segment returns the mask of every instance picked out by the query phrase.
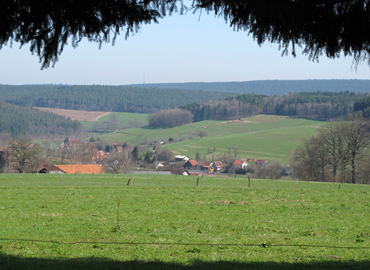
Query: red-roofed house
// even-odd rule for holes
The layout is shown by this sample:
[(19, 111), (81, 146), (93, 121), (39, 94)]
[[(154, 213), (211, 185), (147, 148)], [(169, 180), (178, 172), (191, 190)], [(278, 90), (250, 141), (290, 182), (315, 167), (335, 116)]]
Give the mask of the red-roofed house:
[(221, 171), (224, 167), (221, 161), (216, 161), (212, 163), (211, 166), (215, 172), (217, 172)]
[(236, 168), (241, 169), (246, 169), (249, 164), (248, 164), (247, 160), (235, 160), (234, 165)]
[(211, 163), (207, 161), (198, 161), (198, 162), (197, 166), (198, 170), (210, 170), (211, 166)]
[(186, 169), (191, 169), (189, 170), (193, 169), (196, 169), (198, 164), (199, 163), (195, 160), (188, 160), (184, 165)]

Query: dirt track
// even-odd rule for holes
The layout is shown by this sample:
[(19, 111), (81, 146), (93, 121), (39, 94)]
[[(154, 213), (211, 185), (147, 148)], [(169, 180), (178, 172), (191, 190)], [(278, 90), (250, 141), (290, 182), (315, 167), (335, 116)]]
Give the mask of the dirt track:
[(69, 110), (63, 109), (49, 108), (33, 107), (41, 111), (47, 111), (56, 114), (64, 116), (73, 120), (84, 121), (95, 121), (104, 116), (110, 113), (110, 112), (93, 111), (89, 111)]

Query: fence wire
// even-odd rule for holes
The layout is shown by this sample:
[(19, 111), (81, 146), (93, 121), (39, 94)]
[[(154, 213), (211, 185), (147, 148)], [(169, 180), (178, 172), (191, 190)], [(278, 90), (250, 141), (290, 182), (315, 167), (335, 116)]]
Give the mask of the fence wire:
[(280, 244), (264, 243), (260, 244), (252, 243), (183, 243), (161, 242), (117, 242), (95, 241), (77, 241), (69, 242), (50, 240), (29, 239), (5, 238), (0, 238), (0, 241), (8, 241), (29, 242), (48, 243), (64, 245), (90, 244), (118, 245), (147, 245), (170, 246), (223, 246), (256, 247), (261, 247), (265, 248), (272, 247), (294, 247), (301, 248), (299, 247), (316, 248), (344, 249), (370, 249), (368, 246), (363, 247), (347, 246), (321, 245), (299, 244)]

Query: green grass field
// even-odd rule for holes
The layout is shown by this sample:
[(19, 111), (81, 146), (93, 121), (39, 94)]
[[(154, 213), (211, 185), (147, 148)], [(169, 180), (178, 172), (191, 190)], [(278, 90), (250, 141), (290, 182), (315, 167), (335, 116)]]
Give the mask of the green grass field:
[[(133, 144), (140, 144), (145, 140), (162, 139), (167, 142), (170, 136), (179, 140), (192, 134), (193, 139), (181, 141), (169, 144), (163, 147), (168, 147), (176, 154), (186, 155), (194, 159), (197, 151), (209, 159), (226, 154), (235, 154), (233, 149), (237, 147), (237, 158), (244, 159), (248, 158), (255, 159), (265, 159), (271, 161), (278, 161), (284, 164), (288, 164), (290, 152), (295, 149), (301, 144), (303, 139), (313, 135), (317, 133), (317, 128), (326, 124), (322, 122), (282, 116), (266, 115), (258, 115), (234, 122), (228, 121), (206, 121), (198, 122), (174, 128), (162, 129), (146, 127), (125, 130), (100, 136), (110, 142), (129, 142)], [(203, 139), (196, 135), (200, 130), (205, 132), (209, 135)]]
[[(107, 122), (114, 115), (116, 116), (118, 121), (122, 121), (124, 124), (128, 124), (130, 122), (137, 122), (141, 124), (139, 125), (147, 125), (148, 123), (148, 119), (147, 121), (148, 114), (133, 113), (117, 112), (112, 112), (102, 117), (97, 120), (99, 122)], [(84, 127), (88, 129), (92, 129), (93, 128), (96, 121), (80, 121), (84, 126)]]
[(251, 188), (246, 178), (233, 179), (202, 178), (196, 187), (197, 177), (133, 175), (132, 186), (126, 186), (130, 175), (63, 175), (63, 187), (60, 175), (0, 175), (0, 269), (301, 269), (369, 269), (370, 261), (370, 186), (343, 184), (339, 190), (338, 184), (263, 180), (251, 179)]

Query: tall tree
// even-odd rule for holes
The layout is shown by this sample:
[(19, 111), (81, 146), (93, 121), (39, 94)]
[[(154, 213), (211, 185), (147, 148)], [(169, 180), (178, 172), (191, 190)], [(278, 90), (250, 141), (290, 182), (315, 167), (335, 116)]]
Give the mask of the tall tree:
[(370, 136), (369, 129), (370, 131), (370, 126), (368, 122), (360, 118), (357, 118), (347, 123), (342, 123), (343, 136), (347, 144), (348, 149), (350, 157), (351, 171), (351, 182), (356, 184), (357, 176), (357, 164), (359, 160), (367, 149), (370, 144)]
[(33, 144), (30, 138), (21, 137), (16, 140), (9, 142), (8, 150), (8, 154), (10, 165), (13, 169), (18, 171), (19, 173), (23, 173), (31, 164), (33, 160), (38, 160), (37, 156), (40, 152), (41, 148), (39, 144)]
[[(304, 142), (303, 146), (296, 150), (291, 161), (294, 172), (299, 179), (308, 180), (324, 181), (328, 180), (358, 183), (358, 172), (361, 171), (363, 176), (365, 171), (363, 167), (367, 165), (363, 158), (365, 156), (370, 145), (370, 124), (362, 118), (355, 118), (350, 121), (345, 121), (336, 123), (332, 123), (320, 131), (318, 135), (308, 139)], [(350, 177), (347, 176), (347, 172), (350, 172)], [(359, 165), (363, 165), (361, 169)]]
[(108, 171), (115, 173), (127, 172), (131, 170), (135, 165), (135, 160), (129, 148), (125, 148), (121, 151), (116, 150), (109, 154), (108, 157), (108, 163), (107, 168), (108, 166)]

